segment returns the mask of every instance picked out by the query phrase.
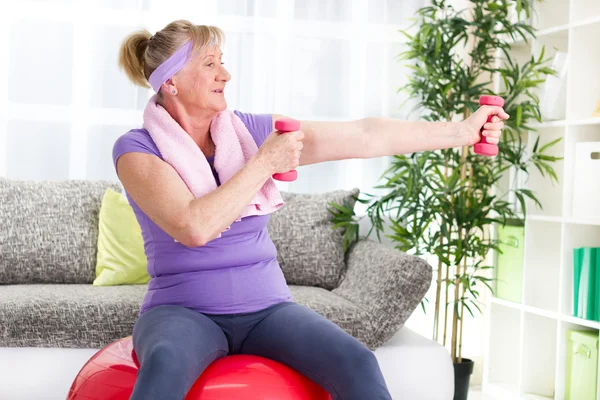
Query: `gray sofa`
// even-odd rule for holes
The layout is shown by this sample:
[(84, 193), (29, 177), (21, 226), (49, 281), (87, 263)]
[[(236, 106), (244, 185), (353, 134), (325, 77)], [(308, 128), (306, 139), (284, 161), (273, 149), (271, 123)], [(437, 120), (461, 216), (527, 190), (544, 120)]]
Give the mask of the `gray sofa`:
[[(0, 178), (0, 348), (49, 348), (98, 349), (115, 340), (130, 335), (147, 285), (131, 285), (100, 287), (90, 285), (95, 276), (95, 258), (98, 233), (98, 216), (102, 198), (107, 188), (121, 190), (119, 183), (102, 181), (16, 181)], [(268, 227), (269, 233), (278, 250), (278, 259), (296, 302), (305, 305), (327, 317), (373, 350), (377, 349), (393, 337), (419, 304), (430, 286), (432, 274), (430, 266), (419, 258), (407, 255), (369, 239), (362, 238), (344, 255), (341, 230), (333, 230), (327, 202), (355, 204), (352, 196), (358, 193), (356, 189), (313, 195), (282, 193), (286, 206), (272, 215)]]

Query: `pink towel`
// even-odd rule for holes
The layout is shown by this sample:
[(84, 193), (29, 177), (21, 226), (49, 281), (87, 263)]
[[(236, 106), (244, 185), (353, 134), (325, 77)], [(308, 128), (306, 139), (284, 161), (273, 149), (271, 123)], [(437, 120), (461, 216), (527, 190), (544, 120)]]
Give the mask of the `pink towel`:
[[(143, 126), (149, 133), (166, 162), (170, 164), (178, 173), (194, 196), (198, 198), (216, 189), (217, 184), (207, 160), (199, 147), (193, 140), (158, 102), (155, 94), (148, 102), (143, 115)], [(216, 147), (214, 165), (222, 184), (228, 181), (257, 153), (258, 148), (252, 136), (240, 118), (229, 110), (221, 111), (212, 121), (210, 128), (211, 135)], [(272, 178), (269, 178), (251, 201), (243, 210), (241, 214), (235, 222), (239, 222), (244, 217), (256, 215), (264, 215), (274, 212), (283, 206), (283, 199)]]

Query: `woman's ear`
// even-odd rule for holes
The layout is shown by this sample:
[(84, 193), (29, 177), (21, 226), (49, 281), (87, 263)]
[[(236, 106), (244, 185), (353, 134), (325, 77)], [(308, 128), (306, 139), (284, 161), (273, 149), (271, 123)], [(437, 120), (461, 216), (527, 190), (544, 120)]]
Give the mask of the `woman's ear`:
[(162, 84), (161, 88), (163, 92), (163, 93), (167, 93), (174, 96), (177, 95), (178, 91), (175, 83), (172, 78), (169, 78), (166, 82)]

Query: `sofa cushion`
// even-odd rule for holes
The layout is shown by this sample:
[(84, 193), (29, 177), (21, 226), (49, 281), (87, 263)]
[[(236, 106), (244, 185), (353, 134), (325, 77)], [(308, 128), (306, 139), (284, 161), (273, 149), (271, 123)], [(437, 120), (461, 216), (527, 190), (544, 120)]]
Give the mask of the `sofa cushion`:
[(295, 285), (316, 286), (329, 289), (337, 287), (345, 270), (345, 266), (343, 242), (343, 229), (333, 230), (332, 215), (329, 211), (329, 201), (354, 207), (359, 189), (348, 190), (341, 190), (318, 194), (300, 194), (281, 192), (285, 204), (280, 210), (272, 214), (268, 226), (269, 234), (279, 252), (277, 258), (289, 285)]
[(150, 277), (147, 271), (147, 258), (145, 254), (144, 245), (141, 228), (131, 207), (125, 195), (111, 189), (107, 189), (102, 201), (99, 216), (99, 226), (96, 271), (96, 278), (92, 284), (96, 286), (108, 286), (124, 284), (143, 284), (148, 283)]
[[(131, 335), (143, 297), (147, 289), (147, 285), (95, 286), (87, 284), (31, 284), (29, 285), (4, 285), (0, 291), (0, 319), (2, 323), (0, 333), (0, 347), (53, 347), (76, 348), (100, 348), (120, 338)], [(310, 308), (336, 323), (343, 329), (364, 343), (369, 343), (375, 327), (371, 326), (366, 312), (347, 300), (324, 289), (314, 287), (290, 286), (295, 301)]]
[(327, 290), (316, 287), (300, 286), (289, 286), (295, 302), (305, 306), (317, 312), (332, 321), (367, 346), (374, 342), (375, 335), (377, 332), (377, 327), (373, 326), (366, 310), (361, 308), (355, 304)]
[(107, 188), (120, 189), (119, 183), (103, 181), (17, 181), (6, 179), (0, 179), (0, 257), (0, 284), (31, 283), (91, 283), (95, 277), (95, 272), (99, 210), (102, 198)]
[(117, 339), (131, 335), (147, 285), (95, 286), (88, 284), (32, 284), (28, 285), (5, 285), (0, 288), (0, 320), (2, 324), (0, 347), (53, 347), (76, 348), (100, 348)]

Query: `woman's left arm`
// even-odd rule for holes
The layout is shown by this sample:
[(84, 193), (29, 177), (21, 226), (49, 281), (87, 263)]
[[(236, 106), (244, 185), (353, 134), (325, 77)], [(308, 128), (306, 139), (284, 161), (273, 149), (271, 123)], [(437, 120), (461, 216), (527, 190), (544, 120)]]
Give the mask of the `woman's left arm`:
[[(504, 125), (502, 121), (509, 117), (501, 107), (483, 106), (463, 122), (440, 122), (406, 121), (383, 117), (373, 117), (347, 122), (332, 122), (302, 121), (300, 130), (304, 132), (303, 147), (299, 165), (308, 165), (328, 161), (358, 158), (371, 158), (423, 151), (474, 145), (480, 141), (479, 132), (482, 127), (488, 143), (497, 144), (501, 135), (501, 131)], [(273, 121), (284, 116), (273, 114)], [(490, 115), (494, 116), (491, 122), (485, 123)]]

